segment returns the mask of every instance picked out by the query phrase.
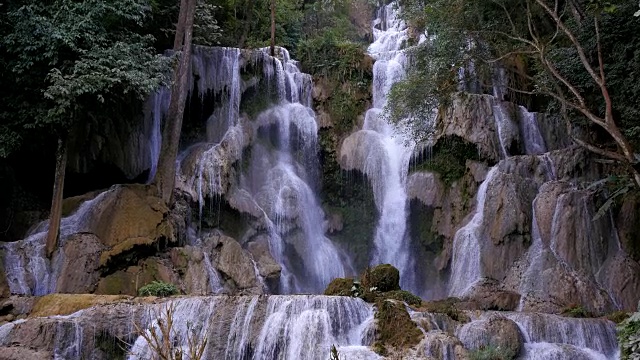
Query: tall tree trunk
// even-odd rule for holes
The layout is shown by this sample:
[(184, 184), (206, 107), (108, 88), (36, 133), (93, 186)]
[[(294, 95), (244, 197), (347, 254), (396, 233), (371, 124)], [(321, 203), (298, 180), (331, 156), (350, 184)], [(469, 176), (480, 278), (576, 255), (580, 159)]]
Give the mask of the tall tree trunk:
[(67, 158), (67, 152), (66, 141), (61, 137), (59, 136), (56, 153), (56, 164), (54, 184), (51, 208), (49, 218), (49, 227), (46, 239), (46, 253), (47, 257), (51, 257), (57, 246), (59, 235), (60, 226), (62, 211), (63, 192), (65, 175)]
[[(192, 50), (191, 45), (196, 4), (196, 0), (182, 0), (180, 13), (185, 15), (179, 19), (174, 45), (176, 51), (182, 49), (180, 60), (174, 72), (174, 80), (171, 89), (171, 100), (163, 133), (163, 140), (159, 158), (157, 174), (154, 183), (158, 189), (160, 197), (168, 204), (172, 203), (172, 198), (175, 181), (176, 170), (175, 165), (179, 143), (184, 111), (188, 90), (190, 72), (191, 54)], [(180, 34), (184, 34), (182, 43), (178, 38)], [(181, 8), (184, 4), (186, 9)]]
[(275, 27), (276, 23), (275, 22), (275, 0), (271, 0), (271, 41), (270, 50), (271, 56), (275, 56)]
[(174, 40), (174, 44), (173, 48), (175, 51), (179, 51), (183, 45), (185, 28), (187, 14), (188, 2), (190, 0), (181, 0), (180, 4), (178, 22), (176, 26), (176, 32)]

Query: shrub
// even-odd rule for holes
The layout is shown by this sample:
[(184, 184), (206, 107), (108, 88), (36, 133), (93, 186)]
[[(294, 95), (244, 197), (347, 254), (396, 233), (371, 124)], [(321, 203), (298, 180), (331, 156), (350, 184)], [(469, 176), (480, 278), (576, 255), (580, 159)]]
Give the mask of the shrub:
[(140, 288), (138, 292), (140, 296), (150, 296), (165, 297), (178, 294), (179, 292), (176, 286), (172, 284), (159, 281), (154, 281)]
[(563, 309), (562, 313), (564, 316), (578, 318), (583, 318), (592, 317), (592, 314), (581, 305), (572, 304), (564, 309)]
[(636, 312), (632, 316), (620, 323), (617, 329), (617, 335), (621, 350), (621, 360), (640, 360), (640, 312)]

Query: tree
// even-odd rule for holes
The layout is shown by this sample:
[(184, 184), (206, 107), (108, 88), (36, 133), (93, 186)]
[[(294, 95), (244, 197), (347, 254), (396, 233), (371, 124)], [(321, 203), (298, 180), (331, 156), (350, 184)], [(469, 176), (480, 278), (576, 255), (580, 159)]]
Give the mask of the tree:
[(168, 204), (172, 202), (176, 171), (175, 167), (186, 100), (187, 96), (190, 72), (194, 19), (197, 0), (181, 0), (179, 20), (176, 27), (176, 34), (174, 44), (174, 49), (179, 55), (179, 61), (174, 71), (174, 79), (171, 88), (171, 100), (166, 121), (163, 132), (163, 141), (159, 158), (158, 169), (154, 183), (158, 189), (160, 197)]
[(21, 127), (50, 132), (57, 139), (55, 178), (46, 248), (47, 256), (51, 255), (57, 245), (59, 230), (66, 163), (66, 142), (74, 127), (89, 114), (98, 113), (132, 96), (141, 100), (164, 81), (164, 73), (168, 63), (165, 58), (156, 54), (152, 47), (153, 37), (135, 31), (142, 27), (148, 8), (143, 0), (91, 0), (80, 2), (69, 0), (58, 0), (46, 3), (32, 0), (13, 2), (7, 11), (4, 29), (6, 33), (1, 44), (8, 54), (4, 59), (5, 64), (23, 90), (15, 98), (26, 97), (20, 106), (33, 106), (34, 110), (13, 113), (19, 119), (13, 121)]
[[(455, 77), (455, 72), (464, 62), (487, 68), (489, 74), (496, 66), (511, 67), (511, 80), (508, 86), (511, 92), (517, 95), (545, 97), (550, 105), (559, 107), (576, 143), (599, 155), (623, 164), (632, 176), (636, 185), (640, 186), (638, 159), (628, 131), (622, 125), (637, 125), (636, 120), (619, 118), (626, 101), (636, 102), (619, 95), (623, 91), (611, 87), (610, 83), (622, 84), (620, 80), (606, 74), (621, 64), (612, 61), (614, 55), (605, 49), (614, 46), (617, 40), (603, 41), (603, 33), (616, 31), (611, 27), (602, 28), (602, 22), (614, 22), (618, 16), (626, 16), (628, 3), (619, 1), (581, 0), (563, 2), (550, 0), (484, 0), (480, 1), (460, 0), (449, 1), (433, 0), (419, 10), (419, 2), (407, 1), (408, 8), (413, 11), (405, 14), (415, 23), (421, 23), (437, 34), (435, 43), (454, 40), (460, 50), (462, 62), (451, 62), (452, 66), (434, 71), (439, 75), (446, 75), (434, 86), (440, 90), (445, 83)], [(582, 136), (575, 128), (588, 129), (593, 125), (601, 128), (611, 141), (604, 141), (596, 136)], [(390, 107), (390, 113), (404, 107), (407, 102), (397, 98)], [(632, 38), (633, 19), (628, 19), (624, 24)], [(457, 90), (455, 86), (444, 92), (449, 95)], [(622, 86), (628, 91), (633, 82)]]
[(270, 48), (270, 52), (271, 56), (275, 56), (275, 36), (276, 26), (275, 15), (276, 17), (275, 8), (275, 0), (271, 0), (270, 2), (271, 16), (271, 27)]

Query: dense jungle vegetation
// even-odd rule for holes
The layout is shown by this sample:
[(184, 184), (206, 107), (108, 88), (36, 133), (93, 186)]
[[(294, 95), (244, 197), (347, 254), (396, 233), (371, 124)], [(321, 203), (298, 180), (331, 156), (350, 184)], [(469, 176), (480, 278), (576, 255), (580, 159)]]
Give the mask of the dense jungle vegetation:
[[(632, 1), (574, 0), (565, 1), (537, 0), (402, 0), (402, 15), (415, 39), (406, 46), (416, 45), (422, 33), (428, 39), (412, 49), (412, 67), (405, 81), (394, 87), (386, 113), (393, 121), (407, 121), (418, 138), (430, 132), (429, 122), (435, 108), (444, 108), (459, 89), (490, 94), (496, 66), (506, 69), (508, 99), (536, 110), (563, 117), (575, 141), (603, 158), (621, 165), (622, 190), (640, 182), (638, 158), (635, 150), (640, 144), (637, 100), (640, 93), (640, 20), (637, 16), (638, 4)], [(67, 140), (73, 138), (81, 124), (115, 118), (138, 121), (143, 98), (169, 80), (179, 57), (163, 55), (173, 44), (181, 2), (168, 0), (58, 1), (11, 0), (0, 5), (0, 93), (0, 185), (7, 190), (0, 195), (0, 202), (9, 209), (46, 208), (51, 196), (54, 169)], [(326, 100), (337, 134), (349, 132), (368, 102), (359, 95), (368, 90), (371, 80), (370, 63), (364, 53), (372, 38), (369, 21), (377, 4), (364, 0), (228, 0), (222, 1), (198, 0), (195, 10), (193, 44), (264, 48), (270, 44), (273, 4), (276, 44), (289, 48), (293, 57), (300, 60), (303, 70), (325, 80), (334, 95)], [(97, 187), (115, 182), (136, 181), (111, 172)], [(339, 137), (324, 133), (322, 142), (333, 147)], [(467, 84), (460, 88), (460, 73)]]

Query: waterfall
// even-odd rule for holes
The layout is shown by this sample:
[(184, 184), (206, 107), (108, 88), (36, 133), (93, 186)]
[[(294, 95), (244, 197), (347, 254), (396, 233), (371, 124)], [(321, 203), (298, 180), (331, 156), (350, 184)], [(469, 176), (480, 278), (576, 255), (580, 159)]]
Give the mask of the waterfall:
[(504, 317), (514, 322), (522, 333), (524, 340), (524, 348), (519, 358), (532, 360), (543, 359), (581, 359), (596, 360), (615, 359), (619, 357), (614, 323), (604, 319), (586, 319), (566, 318), (557, 315), (513, 312), (487, 312), (456, 330), (456, 334), (467, 349), (477, 349), (487, 344), (490, 338), (487, 326), (493, 317)]
[[(255, 121), (258, 144), (253, 145), (251, 165), (242, 184), (254, 197), (259, 205), (274, 225), (276, 234), (272, 234), (272, 245), (271, 253), (276, 257), (285, 252), (287, 244), (293, 247), (300, 264), (290, 260), (281, 259), (283, 267), (294, 272), (293, 277), (288, 281), (283, 277), (281, 292), (321, 292), (332, 279), (345, 276), (348, 272), (352, 272), (349, 259), (338, 250), (324, 234), (324, 215), (314, 191), (317, 167), (317, 127), (314, 114), (310, 109), (298, 103), (283, 103), (260, 114)], [(273, 244), (276, 240), (283, 243)], [(302, 270), (295, 271), (296, 266)], [(271, 145), (260, 145), (267, 142)]]
[(407, 203), (406, 180), (411, 155), (415, 144), (403, 136), (402, 129), (389, 123), (382, 114), (387, 101), (387, 95), (393, 85), (404, 78), (407, 61), (405, 51), (400, 49), (408, 39), (407, 28), (403, 21), (397, 18), (398, 11), (396, 2), (378, 8), (377, 17), (373, 24), (374, 41), (368, 48), (369, 54), (376, 60), (373, 69), (373, 107), (366, 112), (362, 130), (350, 135), (343, 143), (341, 153), (343, 167), (348, 170), (357, 169), (365, 173), (373, 186), (374, 199), (380, 215), (375, 233), (374, 244), (370, 264), (390, 263), (400, 270), (402, 287), (420, 293), (416, 283), (413, 267), (414, 263), (409, 247), (409, 235), (406, 228), (408, 207)]
[[(56, 291), (58, 276), (62, 270), (65, 259), (64, 251), (55, 251), (50, 260), (45, 253), (45, 246), (46, 238), (49, 227), (49, 220), (44, 220), (28, 233), (26, 239), (7, 243), (0, 243), (0, 248), (4, 250), (4, 265), (6, 277), (12, 294), (29, 295), (45, 295)], [(68, 237), (79, 232), (87, 231), (89, 225), (88, 222), (92, 214), (94, 205), (99, 204), (110, 190), (107, 190), (94, 198), (86, 201), (74, 212), (70, 215), (61, 219), (59, 236), (58, 249), (62, 249)]]
[(453, 253), (451, 262), (452, 270), (449, 282), (449, 296), (461, 296), (466, 294), (477, 280), (481, 279), (482, 273), (480, 261), (481, 252), (481, 248), (480, 244), (482, 240), (484, 220), (484, 209), (488, 186), (498, 172), (498, 167), (494, 166), (489, 172), (479, 188), (477, 194), (475, 212), (470, 221), (456, 232), (453, 242)]
[[(176, 338), (179, 346), (186, 348), (188, 331), (195, 331), (198, 339), (208, 339), (203, 358), (212, 359), (312, 359), (324, 360), (328, 358), (331, 346), (335, 344), (341, 355), (341, 359), (376, 359), (380, 357), (365, 347), (371, 345), (371, 339), (368, 335), (373, 318), (373, 308), (359, 299), (344, 297), (308, 296), (278, 296), (256, 297), (218, 297), (179, 299), (171, 302), (175, 305), (174, 322)], [(132, 346), (130, 360), (150, 358), (151, 350), (143, 338), (139, 337)], [(145, 321), (148, 327), (158, 326), (152, 311), (148, 311)], [(156, 305), (155, 310), (162, 309), (164, 305)]]

